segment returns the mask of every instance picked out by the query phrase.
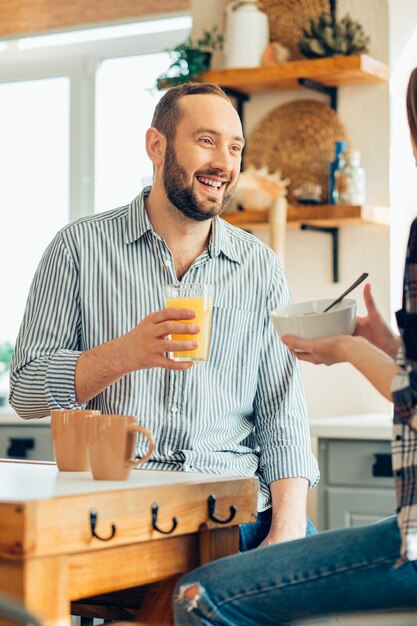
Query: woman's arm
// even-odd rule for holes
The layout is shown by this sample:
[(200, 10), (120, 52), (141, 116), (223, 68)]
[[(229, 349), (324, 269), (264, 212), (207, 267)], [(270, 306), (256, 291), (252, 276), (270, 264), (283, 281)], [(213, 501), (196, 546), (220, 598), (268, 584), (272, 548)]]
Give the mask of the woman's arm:
[(299, 360), (319, 364), (331, 365), (335, 363), (349, 362), (368, 379), (371, 384), (388, 400), (392, 401), (391, 386), (394, 378), (400, 369), (396, 362), (382, 350), (360, 336), (338, 335), (312, 340), (305, 340), (285, 334), (281, 339), (284, 343)]
[(397, 354), (401, 344), (401, 338), (394, 334), (383, 318), (376, 305), (371, 292), (371, 286), (369, 283), (364, 286), (364, 300), (367, 311), (367, 315), (362, 317), (357, 317), (354, 335), (363, 337), (390, 356), (392, 359), (396, 360)]

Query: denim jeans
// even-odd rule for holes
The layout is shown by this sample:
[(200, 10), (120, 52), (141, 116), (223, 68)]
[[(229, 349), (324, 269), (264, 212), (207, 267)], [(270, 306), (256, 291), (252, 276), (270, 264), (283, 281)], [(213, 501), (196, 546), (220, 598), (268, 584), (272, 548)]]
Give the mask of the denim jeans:
[[(258, 547), (259, 545), (267, 535), (270, 529), (271, 521), (272, 507), (258, 514), (256, 522), (244, 524), (240, 525), (239, 531), (240, 537), (240, 544), (239, 549), (241, 553)], [(317, 533), (317, 530), (309, 518), (307, 518), (306, 536)]]
[(175, 591), (174, 602), (175, 626), (286, 626), (302, 619), (353, 612), (417, 607), (417, 567), (415, 562), (407, 562), (395, 569), (400, 550), (400, 538), (395, 516), (371, 525), (324, 532), (298, 540), (266, 547), (217, 560), (189, 573), (180, 580)]

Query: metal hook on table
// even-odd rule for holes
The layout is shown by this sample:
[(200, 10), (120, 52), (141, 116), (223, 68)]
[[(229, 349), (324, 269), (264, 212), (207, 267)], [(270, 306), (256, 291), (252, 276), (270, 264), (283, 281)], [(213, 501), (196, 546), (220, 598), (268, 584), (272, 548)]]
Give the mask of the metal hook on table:
[(233, 505), (230, 506), (230, 514), (228, 518), (224, 520), (221, 520), (214, 515), (214, 512), (216, 504), (216, 499), (215, 495), (210, 495), (208, 499), (208, 516), (210, 520), (215, 522), (219, 524), (228, 524), (233, 520), (235, 516), (237, 511), (237, 507)]
[(91, 535), (101, 541), (108, 541), (112, 539), (115, 535), (116, 533), (116, 527), (113, 523), (111, 526), (111, 534), (107, 537), (103, 538), (98, 535), (95, 530), (97, 522), (98, 513), (96, 509), (91, 509), (90, 512), (90, 521)]
[(157, 519), (159, 506), (156, 502), (152, 506), (152, 528), (157, 531), (163, 534), (171, 534), (176, 529), (178, 522), (178, 521), (177, 517), (173, 517), (172, 520), (172, 526), (170, 530), (163, 530), (159, 528), (157, 524)]

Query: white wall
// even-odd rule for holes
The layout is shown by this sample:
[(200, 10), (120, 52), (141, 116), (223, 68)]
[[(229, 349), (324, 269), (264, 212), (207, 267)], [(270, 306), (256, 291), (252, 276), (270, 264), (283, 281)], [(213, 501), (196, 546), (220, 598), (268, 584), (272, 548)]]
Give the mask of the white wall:
[[(340, 283), (332, 283), (331, 240), (329, 235), (289, 229), (287, 233), (285, 266), (287, 278), (295, 301), (336, 296), (363, 271), (368, 271), (376, 299), (385, 317), (390, 315), (390, 271), (389, 260), (390, 240), (388, 227), (370, 225), (344, 226), (340, 231)], [(368, 204), (389, 206), (389, 138), (388, 85), (380, 85), (340, 87), (338, 112), (346, 126), (351, 145), (361, 150), (368, 179)], [(303, 364), (302, 368), (310, 417), (314, 417), (389, 410), (389, 404), (352, 368), (344, 364), (328, 368)], [(371, 55), (386, 62), (388, 58), (388, 0), (339, 0), (338, 7), (340, 17), (347, 12), (361, 21), (372, 42)], [(323, 95), (306, 90), (254, 95), (245, 107), (245, 133), (248, 137), (257, 123), (272, 109), (287, 101), (302, 98), (326, 100)], [(205, 1), (193, 0), (194, 29), (223, 23), (222, 2), (215, 0), (208, 15)], [(359, 313), (364, 314), (360, 290), (358, 291)], [(258, 233), (265, 240), (265, 235)]]
[(391, 238), (391, 267), (392, 283), (391, 298), (393, 311), (401, 307), (401, 287), (406, 246), (410, 222), (417, 213), (417, 176), (415, 163), (412, 154), (406, 115), (405, 98), (408, 79), (413, 68), (417, 66), (417, 2), (413, 0), (389, 0), (389, 30), (390, 46), (389, 55), (391, 72), (390, 91), (390, 115), (391, 137), (390, 168), (390, 180), (392, 199), (391, 205), (392, 215)]

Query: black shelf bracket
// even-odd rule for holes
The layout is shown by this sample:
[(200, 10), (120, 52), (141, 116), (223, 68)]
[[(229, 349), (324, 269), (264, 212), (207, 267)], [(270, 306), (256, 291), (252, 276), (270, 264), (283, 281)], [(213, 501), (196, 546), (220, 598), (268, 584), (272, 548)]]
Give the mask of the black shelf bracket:
[(328, 227), (309, 224), (301, 224), (301, 230), (307, 230), (315, 232), (319, 232), (331, 235), (332, 239), (332, 251), (333, 273), (333, 282), (339, 282), (339, 227)]
[(302, 86), (319, 92), (324, 93), (329, 97), (330, 101), (330, 105), (332, 109), (336, 111), (337, 109), (338, 94), (337, 87), (332, 87), (318, 83), (310, 79), (304, 78), (299, 78), (298, 83)]
[(223, 87), (224, 91), (228, 96), (236, 99), (236, 109), (242, 123), (242, 127), (244, 124), (244, 103), (250, 99), (249, 95), (243, 92), (227, 87)]

